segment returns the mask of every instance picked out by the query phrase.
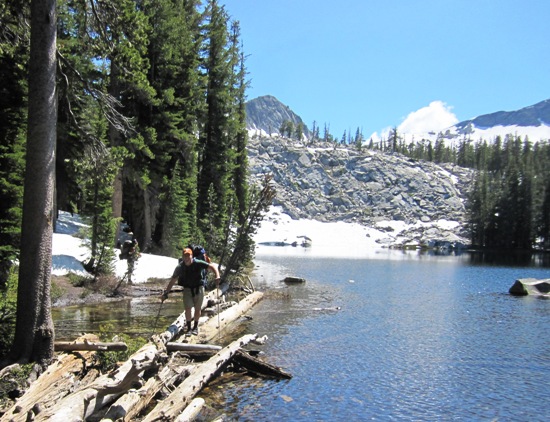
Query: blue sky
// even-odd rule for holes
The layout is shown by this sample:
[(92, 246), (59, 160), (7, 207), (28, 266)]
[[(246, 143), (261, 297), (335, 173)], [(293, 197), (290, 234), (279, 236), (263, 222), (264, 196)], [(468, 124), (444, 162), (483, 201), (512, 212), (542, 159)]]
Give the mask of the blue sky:
[(247, 96), (249, 100), (262, 95), (273, 95), (299, 115), (310, 129), (314, 120), (323, 129), (325, 124), (330, 125), (330, 132), (337, 137), (350, 130), (354, 135), (358, 126), (366, 137), (394, 126), (413, 131), (428, 127), (438, 130), (479, 115), (503, 110), (512, 111), (550, 98), (550, 0), (253, 0), (220, 0), (233, 20), (240, 22), (243, 43), (251, 85)]

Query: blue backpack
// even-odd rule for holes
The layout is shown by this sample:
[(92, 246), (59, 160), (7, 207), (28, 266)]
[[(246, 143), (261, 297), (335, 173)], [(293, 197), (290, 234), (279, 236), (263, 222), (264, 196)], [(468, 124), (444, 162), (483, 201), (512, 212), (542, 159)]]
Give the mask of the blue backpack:
[(193, 257), (199, 260), (206, 261), (204, 262), (210, 263), (211, 261), (210, 257), (209, 257), (204, 248), (200, 245), (193, 245), (191, 244), (186, 247), (193, 251)]

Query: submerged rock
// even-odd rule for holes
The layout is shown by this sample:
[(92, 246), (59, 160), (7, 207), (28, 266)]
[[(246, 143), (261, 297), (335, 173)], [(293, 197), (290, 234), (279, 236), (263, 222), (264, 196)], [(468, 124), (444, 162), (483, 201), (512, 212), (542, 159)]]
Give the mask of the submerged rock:
[(289, 276), (282, 280), (286, 283), (305, 283), (305, 278), (298, 277), (294, 276)]

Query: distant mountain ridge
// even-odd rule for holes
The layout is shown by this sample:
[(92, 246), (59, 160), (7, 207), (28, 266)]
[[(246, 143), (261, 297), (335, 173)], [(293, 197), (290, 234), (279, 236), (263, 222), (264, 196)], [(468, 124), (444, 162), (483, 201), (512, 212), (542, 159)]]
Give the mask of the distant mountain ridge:
[(540, 103), (530, 106), (514, 111), (500, 111), (479, 116), (473, 119), (461, 122), (455, 125), (458, 129), (462, 129), (472, 124), (476, 127), (482, 129), (486, 129), (497, 126), (516, 126), (525, 127), (532, 126), (537, 127), (543, 124), (550, 125), (550, 99), (539, 102)]
[[(528, 136), (531, 141), (538, 141), (542, 139), (550, 139), (550, 98), (535, 104), (513, 111), (498, 111), (478, 116), (474, 118), (460, 122), (444, 130), (421, 133), (412, 133), (402, 134), (407, 142), (412, 139), (426, 139), (434, 141), (440, 137), (452, 142), (466, 138), (473, 140), (485, 139), (490, 140), (499, 135), (504, 136), (508, 134), (513, 134), (524, 137)], [(265, 95), (246, 102), (247, 121), (247, 127), (249, 131), (265, 135), (280, 134), (281, 125), (286, 121), (290, 121), (296, 124), (301, 123), (304, 128), (304, 134), (309, 138), (310, 132), (299, 116), (273, 96)]]
[(478, 141), (482, 139), (490, 141), (494, 140), (498, 136), (503, 137), (510, 134), (524, 138), (528, 138), (533, 142), (550, 139), (550, 99), (513, 111), (502, 111), (481, 115), (472, 119), (463, 121), (445, 130), (438, 133), (431, 133), (426, 138), (433, 141), (439, 137), (450, 143), (459, 142), (464, 139), (472, 141)]

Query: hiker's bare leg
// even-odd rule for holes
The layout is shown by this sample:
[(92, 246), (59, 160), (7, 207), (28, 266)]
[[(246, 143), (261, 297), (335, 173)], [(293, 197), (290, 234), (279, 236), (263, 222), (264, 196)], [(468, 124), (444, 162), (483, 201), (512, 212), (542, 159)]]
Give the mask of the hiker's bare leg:
[(201, 308), (199, 307), (195, 307), (194, 310), (195, 310), (194, 317), (195, 327), (199, 326), (198, 325), (199, 320), (201, 315)]

